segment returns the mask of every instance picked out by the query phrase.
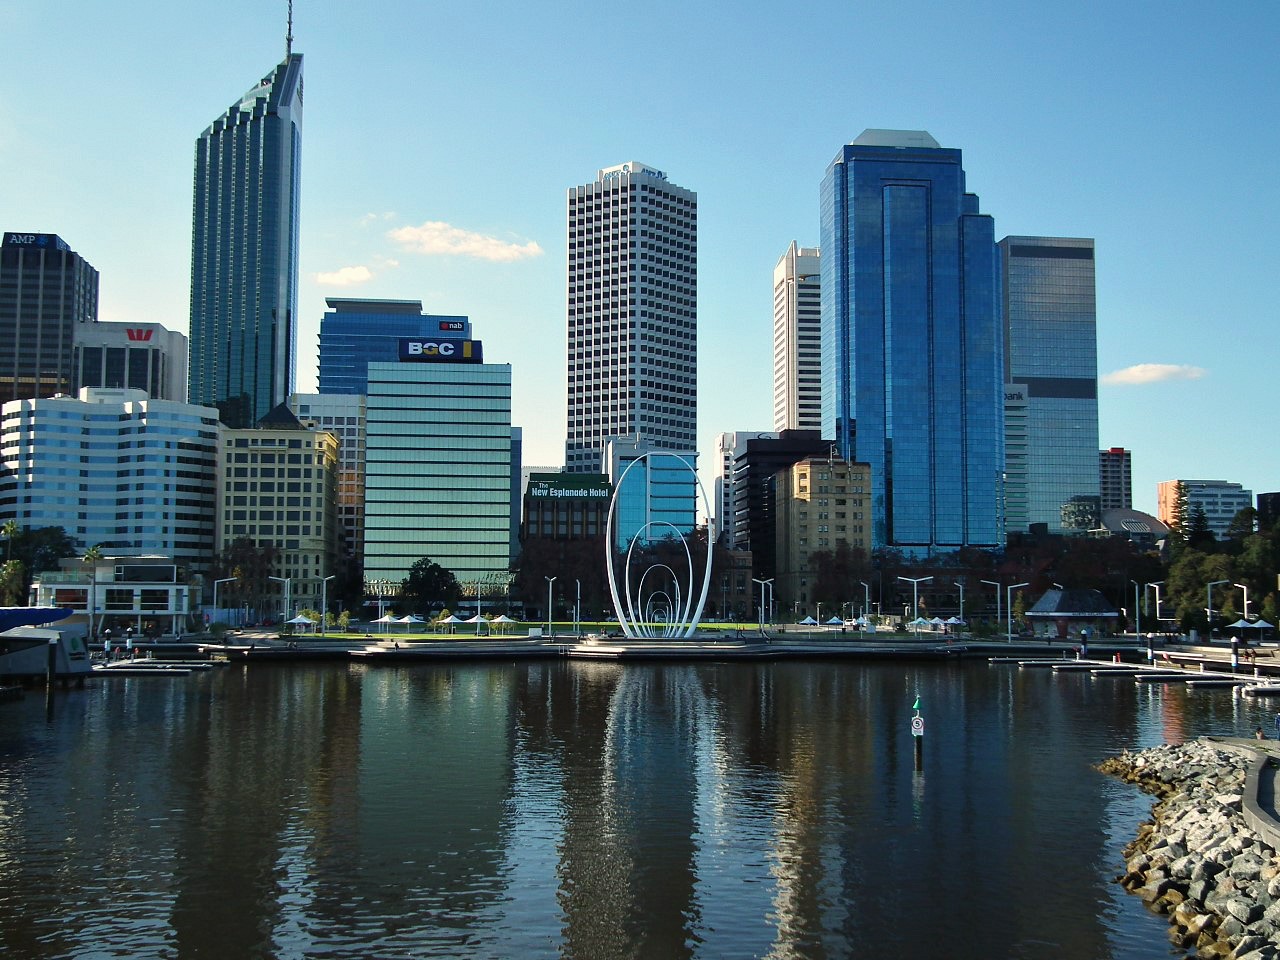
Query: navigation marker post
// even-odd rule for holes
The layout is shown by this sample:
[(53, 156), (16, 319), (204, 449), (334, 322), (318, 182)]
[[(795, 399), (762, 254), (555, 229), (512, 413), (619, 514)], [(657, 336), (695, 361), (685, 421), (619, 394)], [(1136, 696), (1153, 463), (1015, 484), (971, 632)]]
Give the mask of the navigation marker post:
[(924, 720), (920, 713), (920, 699), (918, 694), (913, 705), (914, 714), (911, 720), (911, 730), (914, 742), (914, 749), (915, 771), (922, 772), (923, 752)]

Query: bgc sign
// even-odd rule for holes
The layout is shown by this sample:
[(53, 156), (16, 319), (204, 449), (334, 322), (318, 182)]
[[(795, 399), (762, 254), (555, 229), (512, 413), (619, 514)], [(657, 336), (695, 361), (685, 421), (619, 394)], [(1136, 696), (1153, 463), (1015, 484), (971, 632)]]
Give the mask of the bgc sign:
[(483, 363), (482, 342), (475, 340), (447, 339), (399, 339), (399, 358), (401, 362), (470, 363)]

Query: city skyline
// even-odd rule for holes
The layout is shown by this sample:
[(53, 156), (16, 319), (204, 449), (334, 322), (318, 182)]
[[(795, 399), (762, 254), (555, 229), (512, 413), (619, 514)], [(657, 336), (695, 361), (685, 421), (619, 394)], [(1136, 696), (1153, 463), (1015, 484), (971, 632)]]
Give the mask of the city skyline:
[[(487, 331), (488, 360), (513, 363), (514, 422), (524, 427), (528, 463), (559, 462), (564, 436), (565, 187), (588, 171), (634, 155), (699, 191), (699, 444), (705, 476), (717, 433), (771, 427), (771, 270), (785, 244), (817, 245), (818, 185), (832, 154), (868, 126), (930, 130), (944, 146), (964, 150), (966, 172), (1003, 235), (1092, 237), (1097, 248), (1100, 446), (1132, 449), (1135, 507), (1154, 512), (1156, 481), (1199, 472), (1199, 463), (1260, 493), (1279, 486), (1280, 459), (1265, 443), (1271, 408), (1263, 341), (1275, 312), (1268, 288), (1276, 257), (1269, 227), (1278, 197), (1267, 168), (1278, 135), (1265, 121), (1278, 77), (1268, 49), (1280, 19), (1272, 7), (1210, 11), (1194, 5), (1099, 10), (1086, 19), (1052, 11), (1011, 18), (1000, 4), (973, 11), (921, 3), (918, 15), (824, 4), (786, 23), (756, 5), (728, 23), (711, 11), (683, 11), (683, 34), (672, 43), (659, 16), (638, 25), (621, 12), (596, 12), (619, 28), (598, 48), (566, 40), (561, 20), (505, 3), (480, 13), (389, 3), (370, 13), (297, 5), (294, 49), (307, 55), (307, 154), (302, 191), (298, 390), (313, 390), (316, 336), (326, 296), (421, 299), (427, 313), (468, 315)], [(216, 109), (284, 53), (284, 14), (243, 2), (192, 12), (140, 1), (107, 10), (73, 0), (62, 17), (32, 5), (3, 11), (10, 67), (0, 85), (0, 160), (24, 173), (0, 185), (5, 230), (56, 233), (102, 273), (101, 319), (160, 323), (183, 332), (190, 289), (191, 144)], [(587, 74), (635, 95), (583, 104), (572, 99)], [(424, 59), (400, 47), (410, 35), (450, 36), (448, 49)], [(122, 141), (118, 104), (148, 103)], [(1225, 147), (1232, 147), (1232, 177), (1209, 176)], [(235, 43), (205, 44), (229, 22), (236, 22)], [(796, 90), (805, 90), (807, 111), (795, 110)]]

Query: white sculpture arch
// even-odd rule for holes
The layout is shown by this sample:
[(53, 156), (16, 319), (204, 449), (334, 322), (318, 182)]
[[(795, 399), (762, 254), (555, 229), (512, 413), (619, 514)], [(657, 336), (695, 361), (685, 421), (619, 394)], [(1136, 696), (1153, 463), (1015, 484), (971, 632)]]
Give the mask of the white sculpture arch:
[[(705, 491), (692, 465), (679, 454), (646, 452), (629, 463), (616, 482), (608, 513), (605, 543), (606, 564), (612, 601), (623, 635), (631, 639), (687, 639), (693, 636), (699, 624), (710, 586), (712, 556), (715, 537), (714, 520), (708, 519), (708, 542), (701, 587), (696, 608), (692, 608), (695, 590), (693, 561), (686, 536), (671, 523), (664, 521), (649, 521), (638, 531), (628, 548), (624, 574), (625, 600), (619, 593), (614, 561), (614, 526), (619, 494), (628, 473), (638, 464), (658, 455), (679, 461), (692, 476), (706, 514), (710, 519), (711, 513)], [(636, 544), (653, 528), (668, 527), (675, 532), (684, 548), (687, 570), (687, 589), (682, 589), (680, 578), (668, 564), (654, 564), (641, 574), (633, 589), (632, 563)], [(666, 591), (656, 591), (647, 601), (643, 593), (645, 582), (649, 574), (659, 570), (668, 571), (675, 586), (675, 597)], [(660, 620), (649, 619), (649, 614), (660, 614)]]

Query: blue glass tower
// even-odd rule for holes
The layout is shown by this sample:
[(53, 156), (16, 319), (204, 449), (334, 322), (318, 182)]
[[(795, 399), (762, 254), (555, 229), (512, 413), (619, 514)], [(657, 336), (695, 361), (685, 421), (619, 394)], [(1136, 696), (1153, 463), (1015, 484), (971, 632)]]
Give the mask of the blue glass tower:
[(319, 337), (318, 389), (319, 394), (367, 395), (367, 369), (370, 362), (399, 362), (399, 339), (405, 338), (469, 340), (472, 326), (466, 316), (423, 315), (421, 301), (327, 298), (326, 303), (331, 309), (322, 316)]
[(1022, 474), (1011, 471), (1006, 486), (1008, 503), (1025, 502), (1024, 516), (1006, 511), (1007, 532), (1025, 532), (1029, 524), (1044, 523), (1051, 533), (1080, 533), (1100, 524), (1100, 483), (1098, 460), (1097, 350), (1094, 245), (1092, 239), (1013, 236), (1000, 240), (1003, 315), (1005, 326), (1005, 376), (1009, 394), (1022, 398), (1026, 424)]
[(287, 401), (295, 383), (300, 158), (303, 91), (302, 54), (291, 54), (220, 117), (198, 138), (195, 159), (190, 335), (190, 402), (218, 408), (222, 422), (233, 427), (249, 427), (273, 408)]
[(826, 172), (821, 193), (823, 436), (834, 439), (842, 457), (872, 466), (872, 548), (893, 547), (913, 553), (1002, 544), (1001, 480), (1004, 464), (1003, 433), (1002, 333), (999, 304), (999, 265), (992, 218), (979, 212), (977, 196), (966, 192), (960, 150), (943, 148), (924, 131), (867, 130), (839, 153)]

